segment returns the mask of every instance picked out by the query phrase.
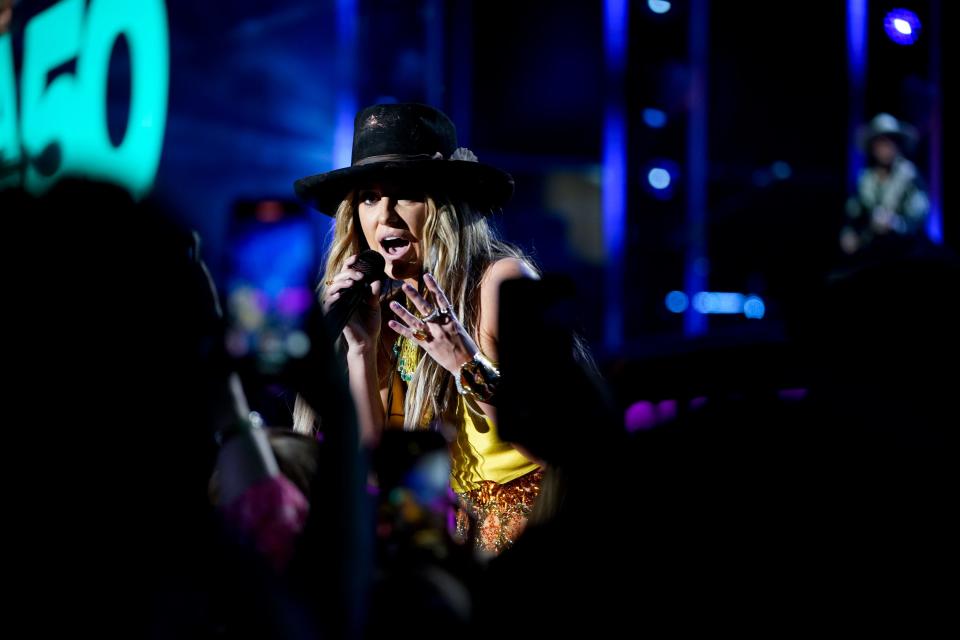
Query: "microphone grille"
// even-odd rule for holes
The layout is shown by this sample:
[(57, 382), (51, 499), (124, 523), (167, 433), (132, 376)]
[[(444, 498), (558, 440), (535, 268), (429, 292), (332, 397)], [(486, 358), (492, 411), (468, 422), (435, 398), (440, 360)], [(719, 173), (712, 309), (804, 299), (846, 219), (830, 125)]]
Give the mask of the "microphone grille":
[(372, 249), (368, 249), (360, 253), (351, 268), (364, 274), (363, 281), (366, 283), (372, 283), (384, 277), (385, 260), (380, 253)]

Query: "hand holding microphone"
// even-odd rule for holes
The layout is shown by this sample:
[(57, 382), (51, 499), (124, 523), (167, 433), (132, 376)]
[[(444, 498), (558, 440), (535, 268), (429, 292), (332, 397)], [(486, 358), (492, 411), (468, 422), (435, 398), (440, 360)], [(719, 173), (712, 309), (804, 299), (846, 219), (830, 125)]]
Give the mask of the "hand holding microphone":
[(323, 309), (331, 336), (338, 337), (342, 332), (346, 339), (350, 349), (369, 347), (375, 347), (380, 330), (380, 308), (378, 299), (385, 266), (384, 258), (375, 250), (367, 250), (348, 259), (343, 268), (326, 286), (323, 298)]

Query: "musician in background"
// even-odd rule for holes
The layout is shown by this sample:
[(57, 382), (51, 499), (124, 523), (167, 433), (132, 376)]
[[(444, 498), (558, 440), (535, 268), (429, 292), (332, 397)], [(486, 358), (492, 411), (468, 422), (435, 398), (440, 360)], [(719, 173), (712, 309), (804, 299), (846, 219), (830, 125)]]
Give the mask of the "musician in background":
[(854, 254), (886, 238), (913, 236), (921, 234), (930, 206), (928, 197), (915, 165), (905, 157), (905, 152), (913, 146), (917, 136), (914, 128), (886, 113), (880, 113), (858, 130), (858, 142), (867, 155), (867, 166), (858, 177), (857, 192), (847, 200), (845, 225), (841, 231), (840, 242), (842, 250), (848, 254)]

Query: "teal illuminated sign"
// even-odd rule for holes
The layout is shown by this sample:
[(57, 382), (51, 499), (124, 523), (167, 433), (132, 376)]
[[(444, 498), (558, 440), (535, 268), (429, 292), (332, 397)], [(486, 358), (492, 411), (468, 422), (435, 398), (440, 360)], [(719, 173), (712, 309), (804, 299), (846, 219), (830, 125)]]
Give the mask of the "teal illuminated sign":
[[(24, 187), (35, 193), (43, 192), (64, 175), (83, 176), (122, 185), (136, 197), (143, 197), (152, 186), (159, 165), (165, 128), (169, 77), (169, 42), (166, 9), (163, 0), (64, 0), (35, 16), (24, 30), (19, 129), (18, 133), (12, 50), (9, 35), (0, 37), (0, 160), (5, 167), (22, 162)], [(118, 143), (111, 142), (107, 116), (107, 90), (109, 63), (118, 38), (125, 38), (130, 54), (130, 104), (126, 129)], [(48, 82), (49, 72), (75, 60), (75, 73), (62, 72)]]

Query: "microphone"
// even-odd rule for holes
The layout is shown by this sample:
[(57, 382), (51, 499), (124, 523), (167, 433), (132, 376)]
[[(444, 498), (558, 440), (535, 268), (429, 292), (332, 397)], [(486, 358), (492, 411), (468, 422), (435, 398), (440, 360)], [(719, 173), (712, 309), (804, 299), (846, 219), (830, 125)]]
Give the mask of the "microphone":
[(348, 321), (359, 305), (371, 292), (370, 285), (384, 277), (385, 260), (381, 254), (374, 250), (369, 249), (360, 253), (351, 268), (364, 274), (362, 280), (354, 282), (349, 288), (341, 290), (339, 298), (333, 302), (325, 317), (329, 328), (331, 337), (336, 338), (340, 335)]

